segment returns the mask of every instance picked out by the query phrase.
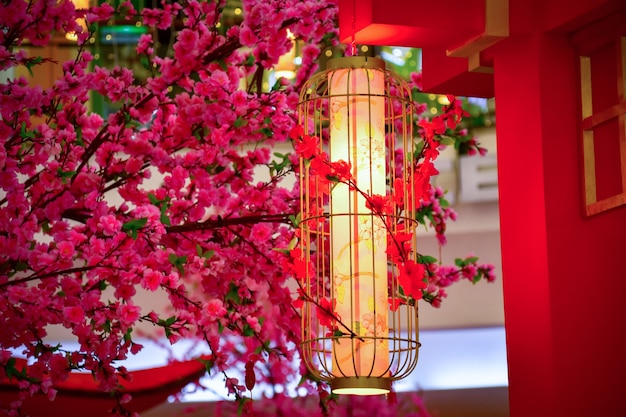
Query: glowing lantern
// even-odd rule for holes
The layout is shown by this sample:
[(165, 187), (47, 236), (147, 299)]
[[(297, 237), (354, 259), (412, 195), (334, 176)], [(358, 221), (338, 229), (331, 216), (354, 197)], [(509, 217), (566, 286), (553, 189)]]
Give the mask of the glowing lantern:
[(385, 69), (384, 61), (369, 57), (344, 57), (329, 61), (327, 70), (312, 77), (303, 87), (298, 108), (299, 123), (305, 136), (319, 136), (319, 151), (328, 156), (317, 161), (300, 158), (301, 211), (300, 233), (303, 260), (310, 265), (302, 282), (303, 301), (302, 314), (302, 351), (305, 363), (314, 376), (330, 382), (333, 392), (366, 395), (388, 393), (392, 381), (406, 376), (416, 366), (419, 343), (417, 302), (400, 288), (398, 281), (399, 271), (391, 256), (402, 251), (405, 260), (415, 260), (415, 221), (413, 146), (412, 132), (414, 109), (410, 91), (403, 81)]

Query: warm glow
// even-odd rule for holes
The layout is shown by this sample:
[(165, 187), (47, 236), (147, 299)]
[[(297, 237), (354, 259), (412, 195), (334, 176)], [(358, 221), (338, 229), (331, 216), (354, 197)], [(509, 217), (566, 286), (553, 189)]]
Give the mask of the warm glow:
[(291, 31), (287, 30), (287, 37), (291, 44), (291, 46), (288, 52), (280, 57), (278, 62), (275, 66), (274, 70), (274, 74), (276, 79), (283, 78), (290, 79), (294, 79), (296, 75), (296, 46), (295, 37)]
[(442, 105), (449, 105), (450, 103), (449, 99), (444, 95), (442, 95), (438, 97), (437, 101)]
[(343, 395), (382, 395), (386, 394), (391, 391), (387, 389), (375, 388), (364, 388), (356, 387), (354, 388), (337, 388), (333, 389), (333, 393)]
[[(75, 10), (85, 9), (89, 8), (89, 0), (72, 0)], [(69, 32), (65, 34), (65, 39), (75, 42), (78, 40), (77, 34), (73, 32)], [(87, 28), (85, 20), (82, 18), (77, 20), (82, 29), (86, 30)]]
[[(333, 374), (338, 377), (384, 375), (389, 365), (387, 305), (388, 301), (387, 278), (386, 231), (381, 219), (371, 214), (364, 197), (344, 184), (336, 184), (331, 193), (330, 209), (331, 221), (331, 249), (333, 264), (333, 287), (336, 299), (335, 313), (352, 327), (352, 331), (364, 339), (353, 338), (351, 343), (345, 340), (333, 343)], [(330, 99), (330, 133), (329, 156), (331, 161), (345, 160), (351, 164), (352, 174), (361, 190), (371, 194), (386, 195), (385, 169), (384, 100), (384, 73), (377, 70), (358, 68), (354, 69), (339, 69), (329, 75)], [(375, 336), (382, 339), (368, 339)]]

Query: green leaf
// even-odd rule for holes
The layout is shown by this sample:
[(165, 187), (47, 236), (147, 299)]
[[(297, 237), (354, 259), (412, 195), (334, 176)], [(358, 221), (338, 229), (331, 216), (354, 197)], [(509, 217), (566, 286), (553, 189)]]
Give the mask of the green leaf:
[(76, 135), (76, 139), (75, 143), (80, 146), (83, 147), (84, 147), (84, 143), (83, 138), (82, 129), (80, 126), (76, 126), (75, 129)]
[(251, 401), (251, 399), (246, 397), (240, 397), (238, 398), (237, 399), (238, 406), (237, 409), (237, 413), (238, 417), (241, 417), (243, 413), (244, 409), (249, 401)]
[(206, 370), (209, 375), (210, 375), (212, 367), (214, 366), (215, 360), (213, 359), (202, 359), (200, 358), (197, 360), (204, 364)]
[(187, 260), (187, 256), (180, 256), (180, 257), (173, 253), (168, 254), (168, 259), (172, 265), (176, 268), (181, 275), (185, 274), (184, 273), (184, 266)]
[(76, 173), (76, 171), (75, 170), (69, 171), (63, 171), (60, 167), (58, 168), (57, 169), (57, 173), (62, 179), (63, 184), (67, 183), (67, 180), (73, 177)]
[(259, 129), (259, 132), (265, 136), (267, 138), (272, 138), (274, 135), (274, 131), (271, 129), (267, 127), (264, 127)]
[(424, 220), (427, 218), (432, 219), (432, 207), (430, 206), (425, 206), (427, 207), (420, 208), (416, 214), (416, 220), (421, 224), (426, 225), (426, 221)]
[(421, 140), (415, 144), (415, 148), (414, 155), (413, 154), (414, 159), (418, 159), (420, 156), (424, 148), (425, 144), (426, 143), (422, 140)]
[(14, 269), (17, 271), (23, 271), (29, 268), (29, 264), (27, 262), (21, 261), (19, 261), (15, 264)]
[(284, 87), (282, 81), (280, 80), (284, 78), (285, 77), (280, 77), (280, 78), (276, 80), (271, 89), (272, 92), (275, 92), (280, 90)]
[(127, 222), (122, 225), (122, 230), (126, 231), (135, 241), (138, 236), (138, 230), (144, 227), (147, 222), (147, 218), (140, 218), (138, 219), (134, 219)]
[(298, 227), (301, 221), (301, 213), (298, 213), (296, 216), (292, 215), (289, 216), (289, 219), (294, 227)]
[(216, 61), (220, 67), (223, 71), (227, 71), (228, 69), (228, 65), (225, 61), (225, 60), (220, 58)]
[(254, 336), (255, 333), (253, 329), (246, 323), (244, 326), (243, 330), (242, 332), (243, 336), (249, 337)]
[(33, 139), (35, 136), (34, 132), (26, 130), (26, 122), (23, 122), (21, 126), (20, 133), (20, 137), (23, 139)]
[(25, 65), (28, 71), (31, 76), (35, 76), (34, 75), (32, 71), (32, 67), (39, 64), (43, 61), (43, 59), (40, 55), (29, 60), (25, 63)]
[(131, 230), (136, 230), (140, 229), (146, 225), (148, 219), (146, 218), (137, 218), (139, 219), (134, 219), (127, 222), (122, 225), (122, 230), (128, 231)]
[(456, 141), (455, 140), (454, 138), (446, 135), (441, 135), (439, 138), (438, 142), (443, 145), (446, 146), (454, 145)]
[(165, 334), (168, 339), (173, 335), (172, 326), (177, 320), (176, 316), (172, 316), (165, 320), (161, 319), (158, 320), (157, 324), (162, 327), (163, 327)]
[(298, 242), (298, 238), (297, 237), (293, 237), (289, 244), (287, 248), (289, 251), (294, 249), (296, 246)]
[(239, 128), (248, 124), (248, 121), (243, 118), (242, 116), (238, 116), (233, 125), (235, 128)]
[(141, 55), (139, 58), (140, 64), (142, 65), (144, 69), (151, 70), (152, 67), (151, 66), (150, 61), (148, 57), (144, 55)]
[(239, 289), (232, 281), (229, 286), (229, 291), (226, 295), (225, 297), (225, 301), (231, 301), (236, 304), (241, 304), (242, 300), (239, 294)]
[(160, 208), (160, 222), (166, 226), (171, 226), (171, 220), (167, 214), (167, 210), (170, 206), (170, 199), (171, 198), (167, 197), (163, 199), (158, 199), (153, 193), (148, 193), (148, 198), (152, 204)]
[(169, 216), (167, 216), (167, 210), (169, 206), (169, 204), (162, 204), (160, 210), (160, 222), (166, 226), (171, 226), (171, 222)]
[(424, 264), (436, 263), (437, 262), (437, 258), (427, 255), (419, 255), (417, 259), (417, 263)]
[(148, 193), (148, 198), (150, 202), (154, 205), (159, 206), (163, 200), (158, 199), (153, 193)]
[(274, 155), (275, 156), (281, 159), (280, 162), (274, 160), (269, 164), (271, 175), (273, 176), (275, 172), (280, 172), (284, 170), (285, 168), (291, 164), (291, 162), (288, 155), (275, 152)]
[(21, 372), (17, 370), (15, 366), (16, 360), (16, 358), (12, 357), (10, 357), (7, 362), (5, 369), (6, 376), (7, 376), (9, 380), (12, 380), (14, 376), (19, 376)]

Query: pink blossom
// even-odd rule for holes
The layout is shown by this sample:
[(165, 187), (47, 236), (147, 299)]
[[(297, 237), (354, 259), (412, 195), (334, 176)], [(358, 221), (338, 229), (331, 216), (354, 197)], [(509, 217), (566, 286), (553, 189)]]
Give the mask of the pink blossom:
[(226, 386), (228, 390), (229, 394), (233, 394), (237, 392), (243, 391), (245, 390), (245, 386), (239, 384), (238, 382), (239, 382), (237, 378), (227, 378), (226, 382)]
[(151, 268), (147, 268), (143, 274), (142, 287), (150, 291), (156, 291), (159, 287), (161, 283), (163, 276), (161, 272), (152, 270)]
[(240, 30), (239, 35), (239, 39), (242, 45), (245, 46), (253, 46), (257, 43), (258, 39), (258, 38), (254, 33), (249, 27), (244, 27)]
[(127, 326), (133, 325), (139, 318), (141, 310), (139, 306), (134, 305), (125, 303), (119, 307), (117, 312), (117, 316), (122, 324)]
[(104, 3), (97, 7), (91, 7), (89, 11), (86, 16), (86, 18), (89, 22), (93, 22), (102, 21), (110, 19), (114, 12), (113, 7), (107, 3)]
[(57, 247), (59, 255), (61, 259), (70, 259), (73, 257), (74, 253), (74, 245), (72, 242), (66, 241), (62, 241), (57, 244)]
[(69, 375), (69, 368), (67, 359), (64, 355), (58, 354), (53, 354), (49, 361), (50, 372), (51, 377), (55, 382), (62, 381), (67, 379)]
[(253, 331), (257, 333), (261, 331), (261, 326), (257, 317), (248, 316), (247, 318), (246, 316), (246, 323)]
[(138, 41), (137, 48), (137, 53), (140, 54), (152, 55), (154, 49), (150, 46), (153, 44), (153, 40), (151, 35), (149, 34), (142, 34), (139, 39)]
[(250, 236), (253, 241), (258, 242), (265, 242), (270, 239), (273, 232), (272, 228), (268, 224), (260, 223), (261, 224), (256, 224), (252, 227)]
[(71, 323), (75, 324), (82, 323), (85, 318), (85, 314), (83, 310), (80, 306), (71, 306), (63, 308), (63, 314), (66, 319)]
[(212, 299), (207, 302), (205, 306), (204, 311), (209, 319), (218, 319), (224, 317), (227, 312), (223, 305), (222, 301), (218, 299)]
[(177, 37), (178, 42), (177, 43), (177, 47), (184, 51), (189, 52), (195, 49), (199, 38), (198, 32), (190, 29), (183, 29), (182, 31), (178, 32)]
[(150, 26), (155, 26), (160, 23), (161, 15), (161, 11), (157, 9), (144, 8), (141, 13), (142, 15), (144, 24)]
[(98, 220), (98, 228), (102, 230), (102, 233), (106, 236), (113, 236), (121, 230), (121, 222), (117, 219), (115, 215), (111, 214), (103, 216)]

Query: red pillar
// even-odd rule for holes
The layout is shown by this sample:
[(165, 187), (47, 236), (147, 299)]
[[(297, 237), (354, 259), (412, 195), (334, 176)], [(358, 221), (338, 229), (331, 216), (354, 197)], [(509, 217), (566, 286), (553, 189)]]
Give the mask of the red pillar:
[(624, 411), (621, 399), (626, 371), (626, 349), (620, 340), (626, 328), (626, 311), (623, 300), (626, 290), (626, 208), (622, 207), (590, 217), (584, 215), (583, 204), (578, 63), (578, 56), (565, 35), (537, 32), (524, 36), (512, 37), (498, 45), (494, 54), (495, 89), (497, 109), (498, 155), (505, 318), (509, 371), (509, 396), (511, 417), (541, 416), (554, 417), (622, 416)]

